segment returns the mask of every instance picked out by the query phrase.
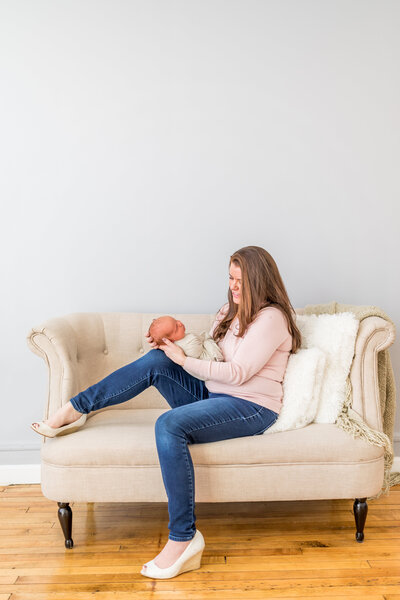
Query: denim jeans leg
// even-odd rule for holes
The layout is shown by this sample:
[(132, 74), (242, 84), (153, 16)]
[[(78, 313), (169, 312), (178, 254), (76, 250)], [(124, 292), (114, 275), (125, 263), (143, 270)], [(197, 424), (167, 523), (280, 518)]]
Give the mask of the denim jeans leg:
[(208, 397), (208, 391), (203, 381), (189, 374), (179, 365), (175, 363), (160, 349), (152, 349), (142, 357), (120, 368), (76, 395), (70, 399), (72, 405), (78, 411), (86, 414), (105, 407), (125, 402), (134, 397), (152, 385), (156, 387), (168, 403), (172, 407), (194, 402)]
[(170, 540), (183, 541), (192, 539), (196, 533), (195, 496), (195, 481), (193, 464), (188, 445), (195, 443), (204, 443), (245, 436), (260, 435), (278, 419), (277, 413), (265, 407), (249, 401), (224, 394), (213, 396), (193, 403), (176, 407), (159, 416), (155, 425), (156, 445), (164, 484), (168, 498)]

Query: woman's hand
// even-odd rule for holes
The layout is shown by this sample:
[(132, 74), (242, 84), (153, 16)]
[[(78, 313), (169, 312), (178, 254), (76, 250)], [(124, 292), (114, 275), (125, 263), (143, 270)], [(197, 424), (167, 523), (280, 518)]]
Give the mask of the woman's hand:
[(168, 357), (174, 362), (182, 366), (183, 366), (186, 358), (186, 356), (182, 348), (171, 341), (167, 338), (163, 338), (164, 344), (160, 345), (159, 349), (163, 350)]
[(159, 347), (159, 345), (153, 340), (152, 336), (148, 335), (150, 334), (149, 333), (145, 334), (145, 338), (147, 338), (146, 340), (152, 348), (154, 348), (158, 349)]
[(146, 338), (146, 342), (153, 348), (159, 348), (158, 344), (154, 341), (150, 334), (147, 332), (144, 337)]
[(152, 348), (160, 349), (164, 351), (167, 356), (174, 362), (183, 366), (186, 356), (182, 349), (178, 346), (166, 338), (163, 338), (164, 344), (158, 345), (148, 333), (145, 334), (146, 340)]

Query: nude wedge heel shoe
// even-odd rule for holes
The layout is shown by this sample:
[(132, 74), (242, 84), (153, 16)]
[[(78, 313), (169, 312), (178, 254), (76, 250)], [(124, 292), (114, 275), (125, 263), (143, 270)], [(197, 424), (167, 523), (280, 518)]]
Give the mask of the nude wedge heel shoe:
[(83, 426), (87, 418), (87, 416), (84, 412), (77, 420), (69, 424), (62, 426), (58, 428), (53, 428), (43, 422), (37, 422), (39, 427), (34, 427), (32, 422), (31, 427), (32, 429), (43, 436), (52, 438), (54, 437), (72, 433), (78, 429)]
[(169, 567), (163, 569), (157, 566), (153, 560), (146, 563), (146, 569), (142, 568), (141, 573), (143, 575), (151, 578), (164, 579), (172, 578), (184, 572), (200, 568), (202, 555), (205, 545), (203, 536), (199, 530), (196, 530), (196, 534), (189, 545), (185, 549), (181, 556)]

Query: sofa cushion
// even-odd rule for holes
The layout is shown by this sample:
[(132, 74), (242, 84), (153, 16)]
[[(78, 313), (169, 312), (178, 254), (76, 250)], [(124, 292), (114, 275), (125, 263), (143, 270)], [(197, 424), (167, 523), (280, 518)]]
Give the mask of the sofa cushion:
[[(219, 465), (241, 465), (314, 463), (318, 464), (339, 463), (353, 464), (376, 459), (383, 455), (383, 449), (359, 439), (355, 439), (336, 425), (312, 423), (300, 429), (278, 432), (274, 434), (249, 436), (202, 444), (189, 444), (190, 451), (194, 464)], [(42, 460), (46, 463), (62, 467), (144, 466), (159, 465), (154, 429), (155, 422), (165, 409), (146, 409), (107, 410), (89, 417), (83, 428), (71, 434), (50, 439), (46, 438), (41, 450)]]

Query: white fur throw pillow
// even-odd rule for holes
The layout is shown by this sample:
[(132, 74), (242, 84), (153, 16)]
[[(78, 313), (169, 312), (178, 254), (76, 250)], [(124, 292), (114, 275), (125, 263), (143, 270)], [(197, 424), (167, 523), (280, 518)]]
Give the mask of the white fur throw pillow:
[(326, 353), (315, 347), (307, 349), (299, 349), (297, 353), (290, 354), (283, 382), (283, 404), (278, 418), (273, 425), (263, 433), (266, 434), (300, 428), (305, 426), (314, 420), (317, 410), (320, 397), (320, 392), (326, 361)]
[(352, 312), (343, 312), (334, 314), (306, 315), (296, 315), (296, 323), (302, 335), (302, 341), (301, 348), (318, 348), (326, 354), (326, 364), (320, 392), (320, 400), (314, 421), (318, 423), (335, 423), (344, 403), (346, 392), (346, 380), (349, 373), (354, 355), (355, 343), (360, 322)]

